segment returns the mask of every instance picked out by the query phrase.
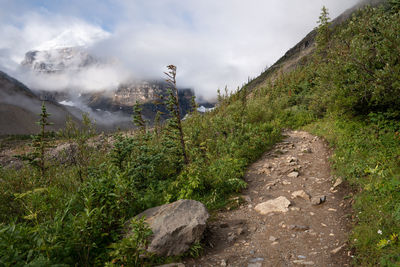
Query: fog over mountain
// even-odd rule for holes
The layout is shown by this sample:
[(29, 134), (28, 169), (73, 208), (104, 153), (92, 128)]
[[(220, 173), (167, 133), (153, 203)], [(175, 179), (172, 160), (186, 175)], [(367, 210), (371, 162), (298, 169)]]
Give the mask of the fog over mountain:
[[(310, 0), (306, 1), (280, 0), (263, 1), (259, 0), (239, 1), (224, 0), (218, 1), (189, 1), (167, 0), (139, 1), (54, 1), (45, 4), (40, 1), (22, 1), (1, 0), (0, 21), (0, 69), (16, 77), (30, 87), (43, 88), (50, 90), (62, 87), (80, 86), (86, 90), (101, 90), (115, 86), (127, 79), (160, 79), (167, 64), (174, 64), (178, 66), (178, 83), (183, 87), (195, 88), (196, 94), (209, 99), (215, 97), (217, 89), (227, 86), (231, 91), (247, 81), (249, 77), (255, 77), (268, 65), (272, 64), (287, 50), (294, 45), (306, 34), (315, 27), (322, 5), (327, 6), (332, 18), (355, 4), (357, 0)], [(21, 70), (20, 65), (28, 51), (48, 51), (64, 47), (84, 47), (88, 53), (94, 57), (107, 61), (109, 64), (95, 65), (79, 73), (67, 72), (47, 78)]]

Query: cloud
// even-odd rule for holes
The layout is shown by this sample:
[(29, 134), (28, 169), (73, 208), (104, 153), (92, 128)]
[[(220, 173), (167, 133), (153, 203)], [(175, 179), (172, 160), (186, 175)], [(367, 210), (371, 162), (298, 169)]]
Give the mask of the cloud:
[(35, 90), (56, 91), (61, 91), (68, 89), (70, 93), (76, 94), (86, 92), (107, 91), (116, 89), (120, 83), (129, 79), (130, 75), (125, 69), (118, 65), (110, 64), (112, 65), (95, 65), (84, 68), (78, 71), (74, 70), (69, 70), (59, 73), (53, 73), (49, 75), (45, 73), (38, 73), (31, 71), (14, 72), (15, 77), (27, 84), (30, 88)]
[[(68, 5), (73, 6), (75, 2), (79, 5), (80, 9), (66, 8), (64, 13), (57, 10), (55, 4), (50, 8), (36, 7), (22, 10), (22, 16), (14, 17), (8, 22), (2, 18), (0, 28), (0, 63), (3, 68), (13, 69), (25, 52), (51, 39), (66, 30), (71, 29), (71, 24), (78, 28), (90, 27), (109, 28), (111, 33), (110, 37), (91, 46), (90, 50), (93, 54), (104, 57), (117, 58), (121, 68), (139, 78), (151, 79), (161, 78), (166, 65), (175, 64), (178, 68), (178, 86), (194, 88), (197, 94), (209, 99), (215, 97), (217, 89), (227, 86), (232, 90), (243, 84), (250, 77), (256, 77), (267, 65), (271, 65), (315, 27), (322, 5), (327, 6), (333, 18), (356, 3), (358, 0), (307, 0), (307, 2), (290, 0), (254, 0), (242, 1), (236, 0), (202, 1), (188, 0), (116, 1), (110, 2), (105, 0), (94, 6), (92, 1), (65, 1), (57, 1), (61, 10)], [(100, 70), (93, 69), (81, 75), (82, 80), (88, 77), (86, 87), (97, 86), (96, 82), (107, 83), (108, 77), (118, 80), (118, 75)]]

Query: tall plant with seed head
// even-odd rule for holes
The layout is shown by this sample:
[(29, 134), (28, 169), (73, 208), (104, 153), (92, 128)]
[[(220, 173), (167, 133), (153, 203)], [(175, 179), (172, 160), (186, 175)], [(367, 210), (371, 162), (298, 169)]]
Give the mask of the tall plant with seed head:
[(189, 160), (186, 151), (184, 136), (182, 127), (180, 107), (179, 104), (178, 91), (176, 83), (176, 72), (177, 68), (173, 65), (167, 66), (168, 70), (167, 72), (164, 72), (167, 77), (166, 82), (169, 84), (167, 102), (167, 107), (170, 112), (171, 116), (169, 120), (169, 125), (171, 129), (177, 133), (176, 138), (180, 144), (183, 157), (185, 164), (189, 164)]

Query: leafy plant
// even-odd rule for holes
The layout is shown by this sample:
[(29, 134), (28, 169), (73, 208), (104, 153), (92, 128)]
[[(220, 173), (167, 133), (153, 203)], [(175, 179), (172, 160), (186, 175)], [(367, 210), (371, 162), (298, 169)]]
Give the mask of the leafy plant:
[(111, 244), (110, 247), (112, 250), (109, 254), (112, 260), (105, 264), (108, 266), (147, 266), (146, 262), (147, 258), (151, 257), (151, 253), (147, 252), (148, 238), (152, 235), (152, 231), (146, 223), (144, 218), (139, 219), (131, 219), (129, 227), (130, 233), (120, 241), (116, 243)]

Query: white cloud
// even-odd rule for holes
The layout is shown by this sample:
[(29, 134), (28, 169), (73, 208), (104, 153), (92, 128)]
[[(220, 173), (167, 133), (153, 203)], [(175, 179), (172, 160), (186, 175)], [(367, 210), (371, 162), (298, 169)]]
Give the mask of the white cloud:
[[(250, 0), (246, 1), (232, 0), (205, 0), (201, 1), (189, 0), (184, 1), (178, 0), (127, 1), (119, 0), (112, 11), (113, 23), (112, 36), (92, 47), (92, 52), (104, 56), (116, 57), (122, 62), (128, 72), (132, 72), (136, 77), (151, 78), (161, 78), (166, 65), (173, 64), (178, 65), (178, 82), (181, 86), (194, 87), (197, 93), (205, 97), (214, 97), (217, 89), (227, 85), (231, 90), (245, 83), (248, 77), (256, 77), (267, 64), (271, 65), (315, 27), (322, 5), (327, 6), (333, 18), (354, 4), (358, 0), (309, 0), (305, 1), (285, 0)], [(27, 10), (19, 19), (13, 18), (10, 23), (2, 19), (0, 27), (0, 65), (9, 69), (22, 58), (25, 52), (51, 39), (74, 26), (80, 28), (99, 27), (86, 22), (81, 13), (56, 14), (49, 11), (35, 11), (36, 13)], [(90, 86), (106, 81), (110, 75), (116, 79), (117, 75), (92, 72), (88, 81)], [(96, 7), (92, 3), (88, 9), (96, 14)], [(104, 2), (101, 7), (101, 14), (105, 14)], [(83, 8), (83, 1), (79, 4)]]

